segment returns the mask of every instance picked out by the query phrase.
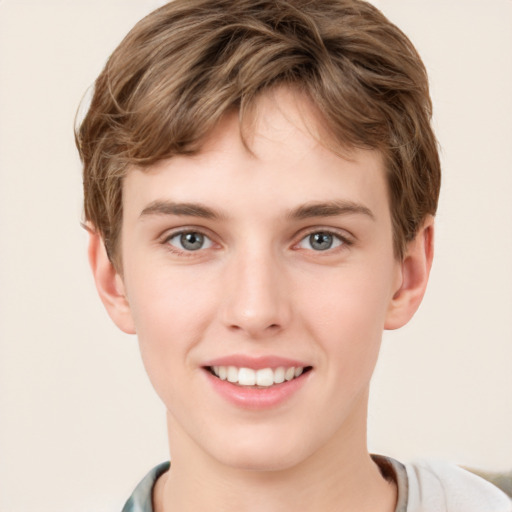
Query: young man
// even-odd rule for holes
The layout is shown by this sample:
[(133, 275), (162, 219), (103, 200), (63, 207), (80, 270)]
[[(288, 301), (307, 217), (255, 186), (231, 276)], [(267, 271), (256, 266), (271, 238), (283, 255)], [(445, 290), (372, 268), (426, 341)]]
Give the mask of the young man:
[(412, 317), (423, 298), (433, 257), (433, 221), (439, 192), (440, 168), (435, 138), (430, 127), (431, 106), (425, 69), (411, 42), (374, 7), (358, 0), (175, 0), (138, 23), (113, 54), (98, 79), (90, 109), (76, 136), (84, 167), (85, 215), (90, 234), (89, 256), (99, 294), (115, 324), (125, 332), (137, 334), (148, 375), (166, 407), (172, 463), (159, 466), (147, 476), (126, 504), (125, 511), (267, 510), (278, 511), (511, 511), (511, 501), (494, 486), (457, 468), (426, 464), (407, 467), (391, 459), (369, 455), (366, 443), (366, 421), (369, 386), (384, 329), (398, 329)]

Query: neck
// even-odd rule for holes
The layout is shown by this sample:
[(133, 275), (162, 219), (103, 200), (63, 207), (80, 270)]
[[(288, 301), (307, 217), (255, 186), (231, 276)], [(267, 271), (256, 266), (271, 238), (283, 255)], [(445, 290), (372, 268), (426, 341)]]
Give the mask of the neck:
[(271, 471), (248, 470), (226, 466), (203, 452), (169, 420), (170, 439), (175, 441), (179, 450), (173, 450), (172, 469), (158, 480), (153, 497), (156, 512), (190, 512), (200, 510), (231, 512), (282, 512), (293, 510), (304, 512), (330, 511), (391, 512), (395, 510), (397, 498), (395, 486), (383, 478), (379, 469), (369, 455), (366, 445), (366, 409), (363, 418), (358, 418), (308, 458), (289, 468)]

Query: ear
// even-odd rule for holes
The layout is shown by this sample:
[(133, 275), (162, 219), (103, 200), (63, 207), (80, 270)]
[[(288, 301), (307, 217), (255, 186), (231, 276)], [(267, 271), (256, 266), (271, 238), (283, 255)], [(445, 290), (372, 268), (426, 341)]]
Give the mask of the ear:
[(89, 261), (93, 274), (97, 290), (102, 301), (110, 317), (119, 328), (126, 333), (131, 334), (136, 334), (135, 327), (131, 313), (130, 306), (126, 296), (123, 280), (108, 257), (103, 240), (99, 234), (94, 230), (89, 229), (89, 242), (88, 253)]
[(417, 310), (423, 298), (427, 285), (434, 254), (434, 220), (432, 216), (428, 216), (413, 241), (407, 244), (406, 253), (401, 265), (400, 271), (401, 279), (398, 288), (393, 296), (386, 316), (385, 329), (390, 330), (400, 328), (409, 321)]

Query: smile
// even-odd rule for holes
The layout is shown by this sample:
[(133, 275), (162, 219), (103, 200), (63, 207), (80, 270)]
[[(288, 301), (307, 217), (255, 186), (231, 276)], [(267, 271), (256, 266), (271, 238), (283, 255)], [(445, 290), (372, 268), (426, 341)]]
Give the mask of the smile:
[(266, 388), (277, 384), (281, 384), (286, 381), (290, 381), (300, 376), (303, 372), (307, 371), (312, 367), (284, 367), (255, 369), (245, 367), (227, 366), (220, 366), (217, 365), (208, 367), (209, 371), (218, 378), (239, 386), (250, 387), (257, 387)]

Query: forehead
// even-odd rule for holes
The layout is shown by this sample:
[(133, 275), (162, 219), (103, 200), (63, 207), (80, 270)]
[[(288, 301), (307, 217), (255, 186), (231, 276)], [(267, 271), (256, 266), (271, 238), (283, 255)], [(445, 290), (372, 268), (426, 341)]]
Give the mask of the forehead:
[(387, 197), (383, 159), (378, 151), (354, 149), (335, 152), (330, 149), (333, 145), (324, 128), (320, 114), (306, 97), (289, 89), (281, 88), (261, 96), (244, 118), (241, 125), (238, 113), (233, 112), (226, 115), (206, 140), (197, 154), (190, 156), (181, 155), (160, 162), (145, 170), (130, 170), (124, 182), (123, 207), (141, 211), (147, 204), (160, 198), (183, 202), (222, 203), (223, 209), (239, 206), (247, 208), (258, 203), (267, 207), (279, 205), (283, 209), (293, 209), (301, 202), (347, 200), (387, 207)]

